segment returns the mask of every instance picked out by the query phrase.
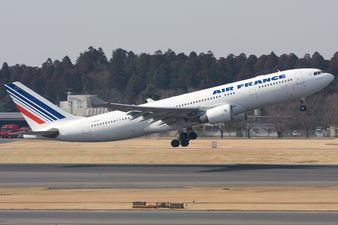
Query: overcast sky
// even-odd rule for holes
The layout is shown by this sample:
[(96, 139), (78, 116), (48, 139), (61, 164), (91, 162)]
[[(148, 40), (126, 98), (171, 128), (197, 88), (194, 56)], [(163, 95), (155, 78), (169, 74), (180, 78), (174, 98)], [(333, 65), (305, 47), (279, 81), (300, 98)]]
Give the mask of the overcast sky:
[(158, 50), (166, 51), (169, 47), (177, 53), (184, 52), (188, 54), (192, 51), (199, 53), (211, 50), (217, 57), (240, 53), (261, 55), (268, 54), (273, 51), (278, 55), (285, 53), (295, 53), (299, 56), (317, 51), (329, 59), (338, 49), (338, 15), (337, 11), (338, 1), (332, 0), (285, 0), (281, 1), (265, 0), (204, 0), (123, 0), (119, 1), (107, 0), (90, 1), (86, 0), (21, 0), (3, 0), (0, 7), (0, 63), (7, 62), (11, 65), (20, 64), (39, 66), (49, 57), (53, 60), (62, 58), (68, 54), (74, 63), (77, 57), (90, 46), (97, 48), (102, 47), (109, 59), (113, 49), (121, 48), (139, 53), (152, 53)]

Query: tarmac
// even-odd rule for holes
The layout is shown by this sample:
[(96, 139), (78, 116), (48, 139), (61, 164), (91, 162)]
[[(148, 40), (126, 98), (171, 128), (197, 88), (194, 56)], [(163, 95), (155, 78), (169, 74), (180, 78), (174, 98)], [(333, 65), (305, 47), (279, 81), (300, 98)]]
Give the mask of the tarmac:
[(261, 211), (173, 211), (97, 211), (75, 210), (69, 210), (65, 211), (61, 210), (0, 210), (0, 224), (32, 224), (36, 225), (41, 224), (81, 224), (86, 225), (90, 224), (101, 225), (111, 224), (126, 225), (136, 224), (143, 225), (156, 225), (160, 224), (167, 225), (198, 225), (202, 224), (223, 225), (237, 225), (241, 224), (262, 225), (333, 225), (337, 224), (338, 218), (338, 212), (308, 212), (300, 211), (296, 212), (288, 211)]
[(232, 186), (338, 186), (338, 165), (315, 165), (311, 164), (305, 165), (256, 164), (238, 164), (202, 165), (162, 165), (158, 164), (154, 165), (148, 164), (141, 165), (105, 164), (0, 164), (0, 187), (38, 187), (61, 188), (177, 188), (190, 186), (197, 187)]

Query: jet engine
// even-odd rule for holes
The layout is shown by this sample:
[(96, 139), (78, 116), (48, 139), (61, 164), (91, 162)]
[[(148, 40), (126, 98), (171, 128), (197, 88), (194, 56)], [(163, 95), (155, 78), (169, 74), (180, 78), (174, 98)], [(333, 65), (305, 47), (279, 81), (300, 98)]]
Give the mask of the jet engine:
[(243, 121), (247, 119), (247, 117), (246, 113), (234, 114), (232, 109), (232, 105), (226, 104), (228, 105), (223, 105), (212, 108), (208, 110), (203, 114), (200, 117), (200, 122), (204, 123), (208, 122), (213, 124), (214, 123), (222, 123), (234, 121), (233, 122)]

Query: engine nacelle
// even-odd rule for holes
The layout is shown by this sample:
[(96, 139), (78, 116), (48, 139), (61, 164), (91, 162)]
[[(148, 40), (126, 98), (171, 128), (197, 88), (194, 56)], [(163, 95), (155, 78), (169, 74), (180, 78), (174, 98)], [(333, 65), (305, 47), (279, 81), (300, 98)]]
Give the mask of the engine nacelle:
[(236, 122), (245, 120), (248, 118), (247, 117), (246, 113), (236, 114), (234, 115), (232, 110), (232, 106), (228, 104), (227, 105), (223, 105), (212, 108), (206, 111), (200, 118), (200, 122), (204, 123), (208, 122), (213, 124), (214, 123), (223, 123), (232, 121)]

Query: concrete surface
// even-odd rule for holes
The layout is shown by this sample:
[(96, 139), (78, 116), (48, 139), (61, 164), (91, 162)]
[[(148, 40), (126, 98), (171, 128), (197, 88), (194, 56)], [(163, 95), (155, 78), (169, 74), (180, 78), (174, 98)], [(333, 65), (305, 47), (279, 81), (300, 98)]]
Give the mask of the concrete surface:
[(88, 211), (78, 210), (72, 211), (50, 210), (0, 210), (0, 224), (32, 224), (36, 225), (43, 224), (62, 224), (105, 225), (109, 224), (126, 225), (131, 225), (135, 224), (144, 225), (156, 225), (160, 224), (167, 225), (200, 225), (204, 224), (221, 225), (241, 225), (243, 224), (258, 225), (336, 225), (338, 220), (338, 212), (291, 212), (287, 211), (281, 212), (272, 212), (268, 211), (264, 212), (255, 211), (251, 212), (241, 211), (222, 212), (218, 211)]
[(63, 188), (169, 188), (190, 186), (199, 187), (228, 186), (294, 186), (338, 186), (338, 165), (289, 165), (267, 164), (247, 164), (197, 165), (129, 165), (107, 164), (0, 164), (0, 187), (8, 187), (12, 186), (21, 187), (40, 187)]

